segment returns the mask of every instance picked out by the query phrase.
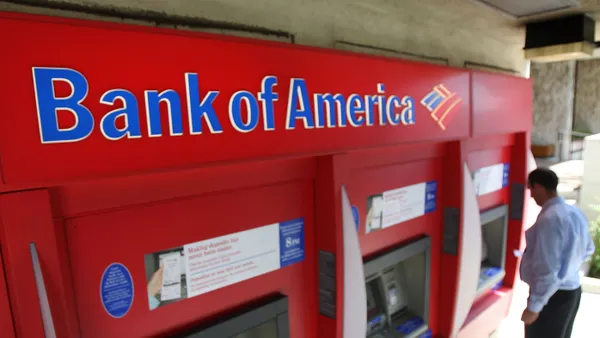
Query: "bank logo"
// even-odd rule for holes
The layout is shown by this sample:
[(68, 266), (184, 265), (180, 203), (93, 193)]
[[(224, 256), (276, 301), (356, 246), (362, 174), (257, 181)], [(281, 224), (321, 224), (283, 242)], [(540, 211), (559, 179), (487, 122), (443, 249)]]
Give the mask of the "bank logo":
[(438, 126), (443, 130), (446, 130), (446, 124), (444, 123), (455, 109), (455, 107), (463, 100), (454, 93), (450, 92), (443, 84), (439, 84), (434, 86), (433, 90), (424, 97), (420, 102), (431, 114), (432, 119), (437, 122)]

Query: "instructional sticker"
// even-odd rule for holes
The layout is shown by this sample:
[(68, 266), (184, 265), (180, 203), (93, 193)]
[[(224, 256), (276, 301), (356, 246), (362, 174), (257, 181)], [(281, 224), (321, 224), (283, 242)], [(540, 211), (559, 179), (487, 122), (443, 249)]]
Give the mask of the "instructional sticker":
[(476, 195), (480, 196), (494, 192), (508, 186), (509, 182), (509, 163), (502, 163), (486, 167), (475, 170), (472, 174), (473, 182)]
[(121, 318), (125, 316), (131, 308), (133, 303), (134, 291), (132, 276), (126, 267), (119, 263), (111, 263), (105, 270), (101, 278), (100, 289), (100, 296), (103, 307), (110, 316), (116, 318)]
[(303, 261), (305, 256), (304, 219), (300, 219), (274, 224), (189, 244), (159, 252), (145, 255), (145, 260), (149, 305), (151, 310), (164, 305), (200, 295)]
[(367, 214), (365, 230), (366, 233), (392, 226), (424, 215), (435, 211), (437, 206), (437, 181), (429, 181), (393, 190), (387, 191), (381, 194), (370, 196), (367, 201)]

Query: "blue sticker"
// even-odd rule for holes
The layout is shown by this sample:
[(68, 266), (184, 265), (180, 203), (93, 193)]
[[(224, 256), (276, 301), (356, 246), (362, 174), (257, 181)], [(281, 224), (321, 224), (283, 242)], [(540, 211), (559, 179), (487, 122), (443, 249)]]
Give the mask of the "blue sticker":
[(503, 188), (508, 186), (509, 184), (509, 174), (510, 164), (508, 163), (504, 163), (503, 174), (503, 179), (502, 186)]
[(425, 324), (423, 320), (420, 318), (415, 316), (402, 324), (396, 327), (396, 331), (405, 335), (407, 335), (413, 332), (418, 329), (423, 325)]
[(359, 231), (360, 222), (359, 217), (359, 212), (357, 207), (356, 206), (352, 206), (352, 213), (356, 227), (356, 230)]
[(279, 223), (280, 249), (280, 267), (282, 268), (295, 263), (303, 261), (305, 256), (304, 239), (304, 221), (303, 217), (295, 220)]
[(422, 338), (431, 338), (433, 337), (432, 332), (431, 328), (430, 330), (429, 328), (424, 334), (419, 337)]
[(123, 265), (119, 263), (113, 263), (105, 269), (101, 279), (100, 294), (102, 304), (105, 310), (111, 317), (118, 318), (124, 317), (132, 307), (134, 295), (134, 289), (132, 277), (128, 269)]
[(435, 211), (437, 206), (437, 181), (431, 181), (426, 183), (425, 196), (425, 211), (424, 209), (425, 214)]

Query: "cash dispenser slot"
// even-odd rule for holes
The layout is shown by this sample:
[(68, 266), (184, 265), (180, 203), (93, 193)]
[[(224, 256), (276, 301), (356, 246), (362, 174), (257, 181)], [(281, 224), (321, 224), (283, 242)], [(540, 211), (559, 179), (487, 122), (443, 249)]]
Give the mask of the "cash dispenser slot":
[(183, 334), (172, 337), (175, 338), (289, 338), (288, 298), (284, 296), (277, 296), (250, 309), (246, 309), (232, 314), (227, 318), (219, 321), (208, 326), (193, 330)]
[(482, 252), (480, 276), (478, 285), (477, 296), (480, 296), (490, 290), (494, 290), (501, 286), (505, 275), (505, 264), (507, 236), (508, 212), (508, 206), (504, 205), (483, 212), (480, 216), (482, 229)]
[(367, 338), (405, 338), (420, 337), (427, 332), (428, 328), (430, 265), (430, 237), (423, 237), (404, 245), (395, 248), (368, 260), (364, 264), (365, 281), (367, 297)]

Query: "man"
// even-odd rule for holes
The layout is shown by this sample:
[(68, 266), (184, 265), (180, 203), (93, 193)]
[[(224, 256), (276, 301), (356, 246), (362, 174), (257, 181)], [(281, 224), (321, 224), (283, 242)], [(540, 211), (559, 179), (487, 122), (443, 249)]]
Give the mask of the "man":
[(522, 280), (530, 286), (530, 294), (527, 302), (527, 306), (522, 315), (522, 320), (525, 324), (525, 338), (570, 338), (574, 320), (578, 311), (581, 295), (581, 288), (579, 270), (585, 260), (594, 252), (595, 248), (589, 232), (586, 218), (579, 209), (566, 203), (563, 198), (557, 196), (558, 177), (551, 169), (539, 168), (530, 173), (528, 179), (528, 187), (533, 198), (542, 208), (536, 222), (526, 233), (526, 249), (523, 255), (520, 270)]

